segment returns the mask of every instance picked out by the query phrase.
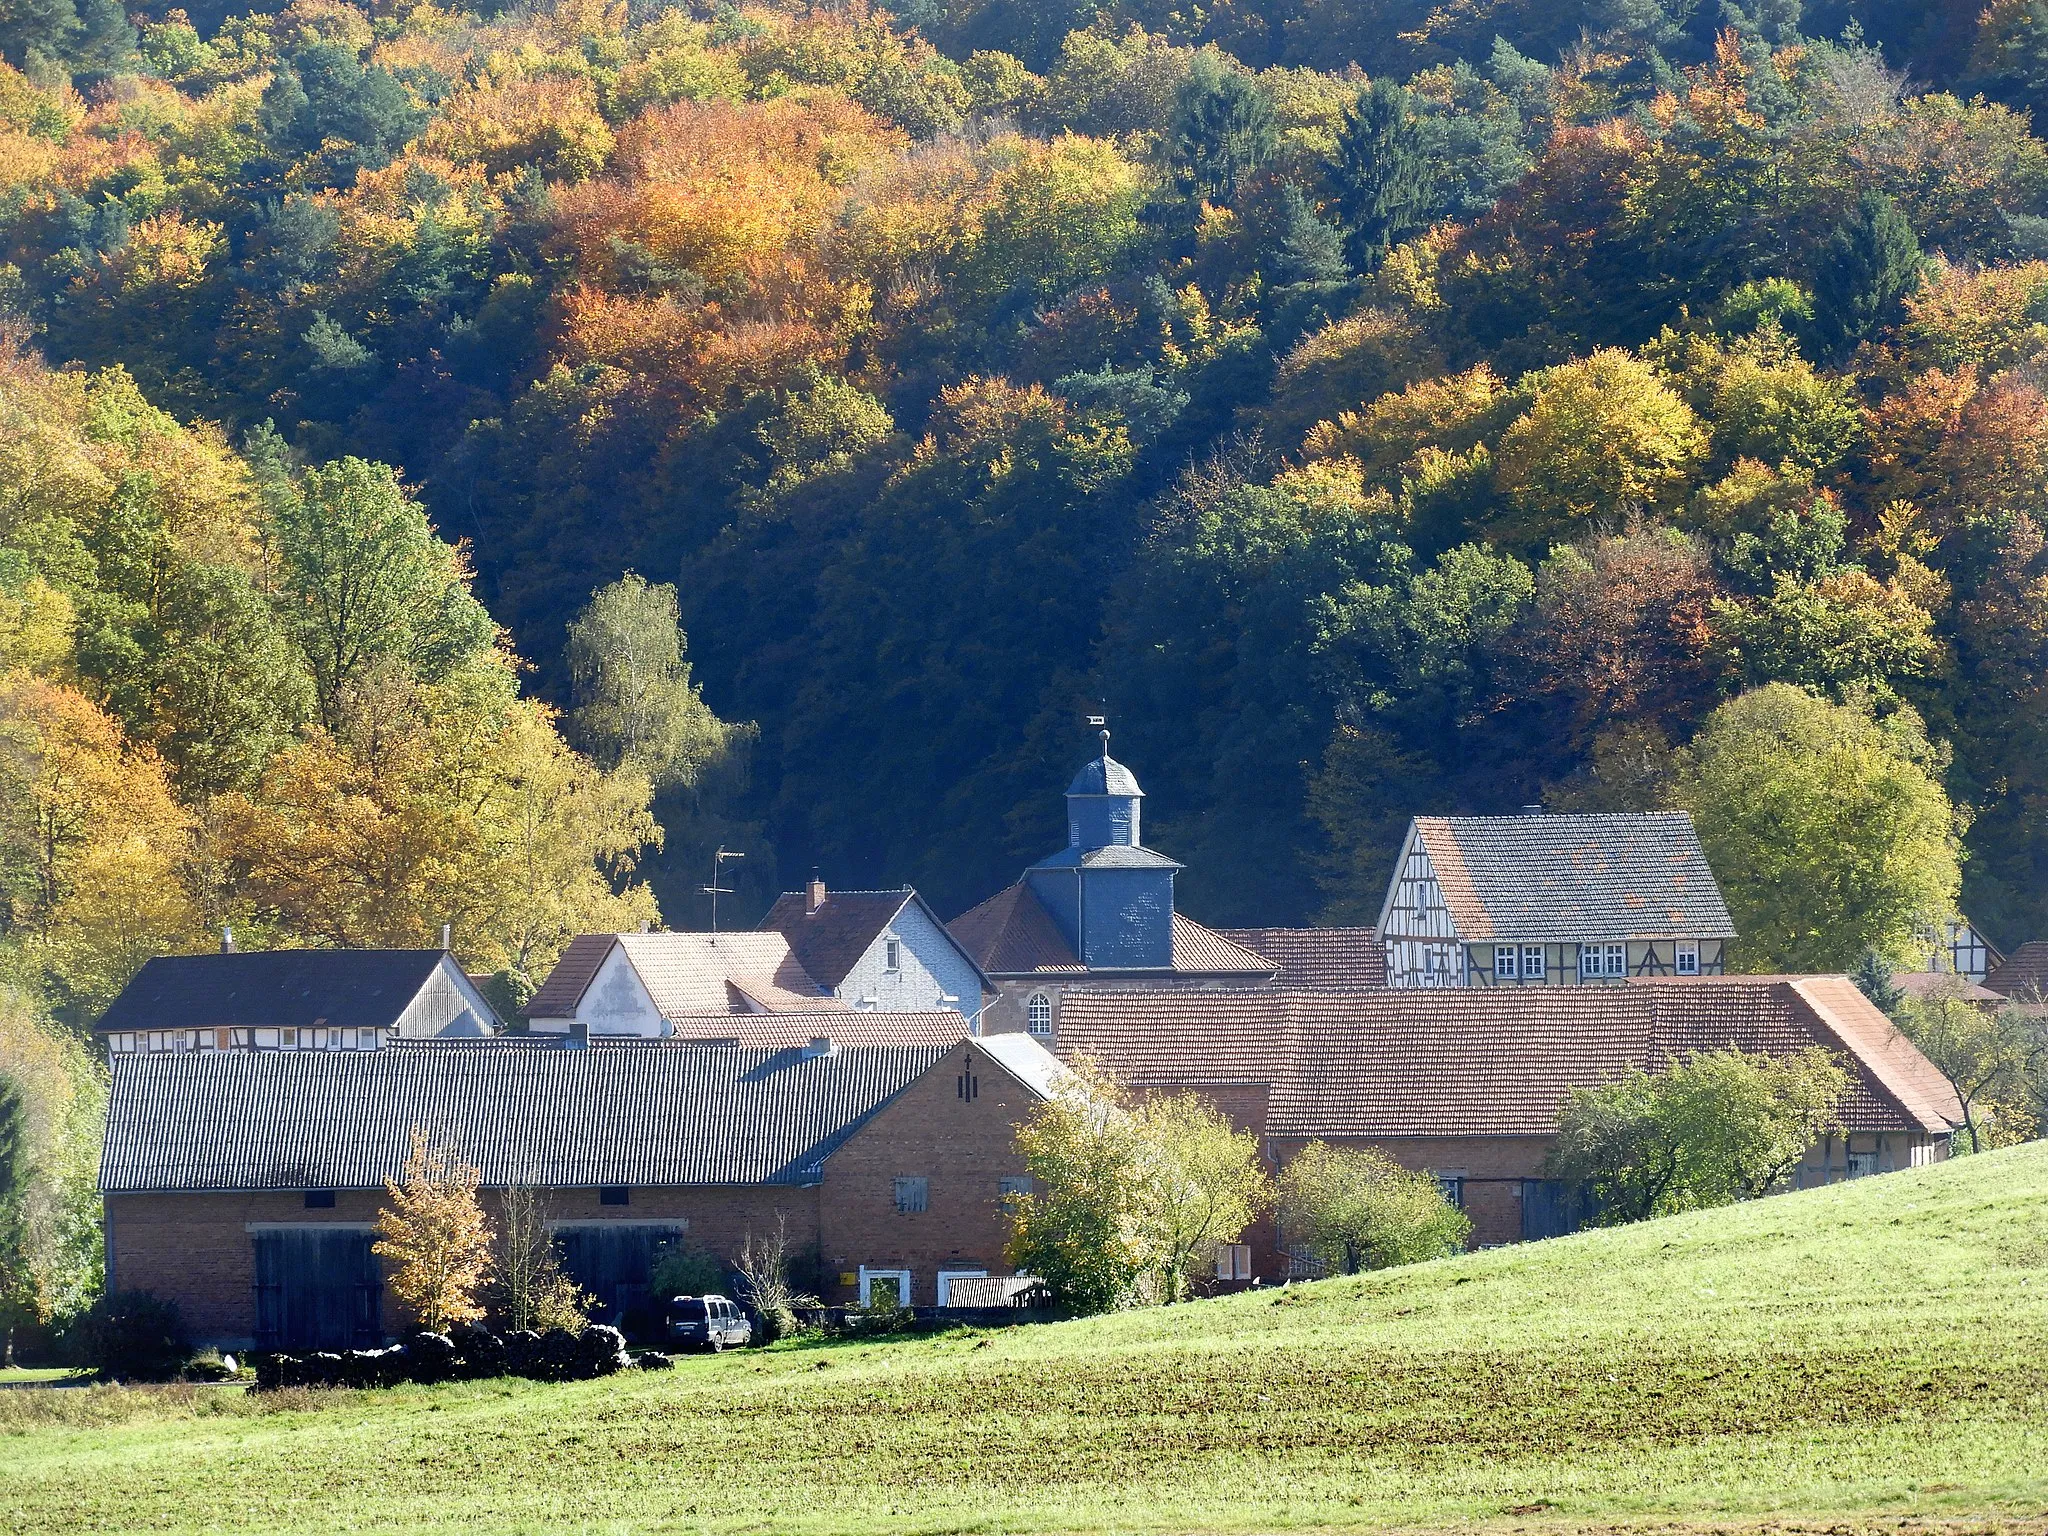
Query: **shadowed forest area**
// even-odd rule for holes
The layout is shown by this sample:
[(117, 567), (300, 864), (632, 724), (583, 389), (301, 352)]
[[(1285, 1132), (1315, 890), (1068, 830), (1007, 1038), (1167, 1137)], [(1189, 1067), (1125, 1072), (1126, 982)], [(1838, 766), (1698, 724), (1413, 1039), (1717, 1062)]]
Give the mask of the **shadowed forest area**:
[[(1183, 861), (1182, 905), (1215, 924), (1370, 920), (1409, 814), (1553, 807), (1694, 809), (1717, 865), (1892, 828), (1895, 900), (1747, 962), (1843, 968), (1869, 945), (1900, 958), (1956, 901), (2006, 946), (2048, 930), (2048, 384), (2048, 149), (2029, 124), (2048, 87), (2048, 10), (2031, 0), (1911, 5), (1749, 0), (1225, 0), (1213, 6), (912, 0), (898, 13), (848, 6), (454, 5), (298, 0), (282, 11), (121, 10), (116, 0), (39, 0), (0, 11), (0, 296), (10, 319), (0, 403), (0, 587), (8, 924), (23, 977), (82, 1018), (148, 953), (196, 945), (229, 922), (263, 942), (425, 943), (449, 920), (466, 963), (525, 990), (578, 928), (701, 923), (710, 847), (740, 848), (738, 915), (817, 866), (834, 886), (914, 883), (950, 916), (1060, 841), (1058, 792), (1085, 749), (1077, 717), (1105, 711), (1148, 792), (1147, 838)], [(1818, 788), (1765, 834), (1727, 787), (1774, 773)]]

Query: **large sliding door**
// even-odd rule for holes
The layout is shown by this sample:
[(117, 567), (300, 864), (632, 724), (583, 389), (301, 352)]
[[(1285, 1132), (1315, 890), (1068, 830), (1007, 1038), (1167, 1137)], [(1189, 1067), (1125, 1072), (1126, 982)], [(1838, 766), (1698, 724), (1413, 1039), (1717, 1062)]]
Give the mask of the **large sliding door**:
[(613, 1322), (648, 1304), (650, 1274), (661, 1248), (682, 1238), (684, 1227), (650, 1222), (615, 1222), (556, 1226), (554, 1232), (565, 1272), (594, 1299), (593, 1316), (600, 1321)]
[(371, 1247), (375, 1234), (361, 1229), (308, 1226), (280, 1228), (253, 1233), (256, 1339), (259, 1348), (301, 1351), (376, 1347), (383, 1342), (381, 1274)]

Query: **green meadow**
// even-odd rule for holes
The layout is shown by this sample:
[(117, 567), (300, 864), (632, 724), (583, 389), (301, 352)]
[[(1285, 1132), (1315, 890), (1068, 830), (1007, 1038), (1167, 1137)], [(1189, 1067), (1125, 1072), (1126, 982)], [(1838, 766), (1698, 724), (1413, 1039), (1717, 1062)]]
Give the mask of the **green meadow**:
[(564, 1386), (498, 1381), (369, 1393), (247, 1395), (233, 1388), (52, 1388), (0, 1391), (0, 1528), (22, 1531), (702, 1531), (849, 1532), (1234, 1531), (1440, 1527), (2037, 1528), (2048, 1511), (2048, 1145), (2038, 1145), (1729, 1208), (1388, 1272), (1054, 1326), (901, 1340), (795, 1345), (683, 1361), (676, 1370)]

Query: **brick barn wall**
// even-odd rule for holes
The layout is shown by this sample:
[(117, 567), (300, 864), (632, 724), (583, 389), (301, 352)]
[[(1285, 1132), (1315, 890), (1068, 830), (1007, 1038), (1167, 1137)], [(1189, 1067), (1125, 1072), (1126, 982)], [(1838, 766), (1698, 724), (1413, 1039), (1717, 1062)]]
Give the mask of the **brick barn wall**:
[[(195, 1343), (246, 1348), (254, 1336), (254, 1251), (251, 1224), (369, 1226), (385, 1201), (381, 1192), (342, 1192), (331, 1209), (307, 1209), (301, 1192), (167, 1195), (113, 1195), (106, 1202), (115, 1287), (148, 1291), (177, 1302)], [(806, 1265), (818, 1246), (818, 1190), (813, 1188), (632, 1189), (627, 1207), (603, 1205), (597, 1190), (556, 1190), (548, 1195), (548, 1220), (575, 1224), (667, 1220), (686, 1222), (690, 1239), (724, 1258), (735, 1258), (748, 1233), (770, 1235), (781, 1215), (792, 1256)], [(406, 1323), (403, 1311), (386, 1290), (384, 1324), (395, 1334)], [(485, 1190), (483, 1202), (495, 1220), (498, 1195)]]
[[(1542, 1177), (1542, 1164), (1552, 1142), (1550, 1137), (1524, 1136), (1413, 1138), (1357, 1138), (1323, 1137), (1328, 1144), (1349, 1149), (1379, 1151), (1411, 1171), (1462, 1172), (1465, 1177), (1465, 1208), (1474, 1223), (1470, 1243), (1477, 1246), (1521, 1240), (1521, 1180)], [(1269, 1138), (1268, 1149), (1276, 1167), (1282, 1166), (1307, 1143), (1302, 1138)]]
[[(840, 1284), (840, 1275), (857, 1275), (861, 1267), (911, 1269), (913, 1305), (935, 1305), (938, 1269), (986, 1269), (991, 1275), (1011, 1272), (1002, 1253), (1010, 1230), (1000, 1202), (999, 1180), (1025, 1171), (1014, 1133), (1038, 1100), (969, 1040), (961, 1045), (865, 1126), (827, 1161), (820, 1196), (821, 1242), (828, 1302), (857, 1301), (857, 1285)], [(919, 1176), (928, 1179), (928, 1209), (920, 1214), (896, 1211), (894, 1179)], [(960, 1097), (959, 1079), (970, 1060), (979, 1092), (971, 1101)]]

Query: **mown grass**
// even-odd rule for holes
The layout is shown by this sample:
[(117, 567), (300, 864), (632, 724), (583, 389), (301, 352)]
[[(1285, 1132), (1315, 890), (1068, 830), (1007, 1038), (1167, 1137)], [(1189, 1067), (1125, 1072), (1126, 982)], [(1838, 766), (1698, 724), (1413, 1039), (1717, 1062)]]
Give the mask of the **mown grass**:
[(557, 1387), (508, 1382), (262, 1398), (216, 1388), (0, 1393), (0, 1521), (13, 1530), (956, 1532), (1230, 1530), (1507, 1524), (1579, 1528), (1679, 1521), (1717, 1525), (2038, 1521), (2048, 1510), (2048, 1147), (2037, 1146), (1740, 1207), (1365, 1277), (1041, 1329), (777, 1349), (685, 1361), (676, 1372)]

